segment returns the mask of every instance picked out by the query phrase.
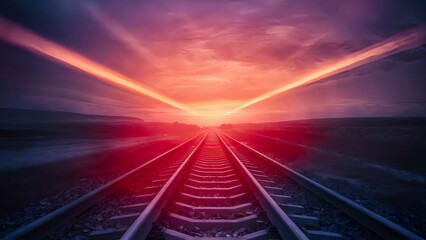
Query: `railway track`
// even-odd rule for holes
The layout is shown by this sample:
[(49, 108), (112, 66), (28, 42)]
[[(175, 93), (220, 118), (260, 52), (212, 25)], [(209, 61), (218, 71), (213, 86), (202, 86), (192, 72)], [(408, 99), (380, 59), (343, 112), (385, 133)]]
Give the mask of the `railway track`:
[[(319, 218), (305, 214), (304, 206), (290, 203), (292, 196), (287, 195), (279, 183), (280, 176), (276, 174), (266, 174), (273, 170), (288, 177), (339, 209), (385, 239), (422, 239), (416, 235), (297, 173), (274, 160), (226, 135), (215, 130), (208, 130), (167, 152), (75, 201), (28, 225), (5, 237), (5, 239), (32, 239), (43, 238), (51, 231), (66, 223), (119, 189), (132, 188), (127, 193), (131, 196), (123, 200), (119, 200), (118, 206), (113, 215), (99, 223), (101, 227), (84, 235), (91, 239), (197, 239), (307, 239), (330, 240), (344, 239), (339, 233), (321, 231)], [(142, 174), (144, 181), (138, 180)]]

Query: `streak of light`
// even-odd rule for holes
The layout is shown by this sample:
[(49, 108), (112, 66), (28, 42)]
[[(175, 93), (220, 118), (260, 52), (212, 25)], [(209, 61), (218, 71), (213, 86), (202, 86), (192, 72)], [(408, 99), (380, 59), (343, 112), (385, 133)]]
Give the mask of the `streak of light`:
[(246, 103), (238, 107), (227, 113), (228, 115), (261, 101), (271, 97), (285, 92), (300, 86), (317, 81), (340, 72), (346, 71), (373, 61), (407, 50), (421, 45), (426, 43), (426, 24), (422, 24), (418, 26), (406, 31), (397, 34), (393, 36), (354, 53), (340, 60), (335, 63), (317, 70), (292, 82), (272, 91), (268, 92), (250, 100)]
[[(347, 56), (333, 64), (321, 68), (309, 74), (279, 88), (261, 95), (246, 102), (241, 100), (231, 100), (223, 102), (212, 101), (214, 104), (202, 103), (184, 104), (160, 94), (139, 83), (80, 54), (56, 43), (44, 38), (25, 28), (0, 17), (0, 39), (28, 50), (34, 53), (87, 73), (96, 77), (101, 80), (132, 90), (190, 113), (197, 116), (212, 117), (231, 114), (235, 112), (258, 102), (300, 86), (317, 81), (340, 72), (352, 69), (362, 65), (415, 47), (426, 43), (426, 23), (393, 36)], [(114, 25), (110, 30), (113, 34), (123, 35), (124, 32), (126, 37), (123, 41), (129, 44), (142, 55), (151, 60), (156, 60), (149, 50), (141, 46), (139, 42), (132, 35), (128, 35), (121, 27)], [(100, 21), (107, 19), (102, 15), (97, 15)]]
[(152, 54), (150, 50), (142, 45), (142, 44), (133, 34), (129, 32), (119, 24), (114, 21), (107, 16), (94, 5), (87, 5), (88, 10), (96, 21), (104, 28), (114, 37), (119, 40), (139, 54), (141, 56), (154, 67), (160, 67), (161, 60), (157, 58), (154, 54)]
[(185, 105), (158, 93), (135, 81), (88, 58), (59, 44), (42, 37), (31, 31), (10, 21), (0, 17), (0, 39), (30, 51), (41, 56), (54, 60), (65, 65), (70, 66), (96, 77), (101, 80), (129, 89), (152, 98), (193, 114), (198, 116), (198, 114), (187, 107)]

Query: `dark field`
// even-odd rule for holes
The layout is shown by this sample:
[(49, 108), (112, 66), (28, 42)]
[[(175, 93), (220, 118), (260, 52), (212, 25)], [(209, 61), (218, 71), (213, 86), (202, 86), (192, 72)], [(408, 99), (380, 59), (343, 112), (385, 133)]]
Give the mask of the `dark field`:
[(282, 162), (286, 165), (361, 203), (370, 204), (378, 213), (382, 208), (406, 216), (415, 215), (422, 219), (426, 216), (426, 193), (425, 189), (426, 171), (426, 118), (354, 118), (352, 119), (328, 119), (293, 121), (286, 122), (233, 125), (233, 128), (225, 131), (230, 135)]
[[(199, 132), (200, 128), (196, 126), (176, 123), (148, 123), (136, 118), (95, 116), (53, 112), (32, 112), (6, 110), (1, 113), (0, 130), (2, 134), (0, 140), (0, 175), (1, 215), (0, 222), (10, 230), (27, 223), (77, 198), (87, 192), (175, 146)], [(296, 121), (272, 123), (227, 125), (224, 132), (339, 193), (398, 224), (420, 235), (425, 237), (426, 195), (426, 161), (426, 118), (359, 118), (357, 119), (329, 119)]]
[[(20, 209), (28, 204), (57, 194), (64, 190), (86, 184), (91, 187), (101, 184), (109, 179), (133, 168), (168, 150), (194, 135), (200, 130), (199, 126), (174, 123), (148, 123), (139, 118), (101, 116), (59, 112), (0, 109), (0, 212), (5, 213)], [(78, 194), (82, 194), (89, 189), (82, 188)]]

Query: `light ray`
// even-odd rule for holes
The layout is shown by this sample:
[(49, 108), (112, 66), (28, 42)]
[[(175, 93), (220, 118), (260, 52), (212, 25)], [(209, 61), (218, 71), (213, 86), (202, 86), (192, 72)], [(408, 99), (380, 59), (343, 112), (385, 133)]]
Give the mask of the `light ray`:
[[(426, 23), (412, 29), (395, 35), (364, 49), (349, 55), (333, 64), (320, 68), (313, 72), (279, 88), (261, 95), (255, 98), (246, 101), (240, 100), (196, 102), (192, 103), (184, 104), (156, 92), (141, 84), (78, 53), (56, 43), (44, 38), (25, 28), (0, 17), (0, 39), (20, 47), (47, 58), (52, 59), (65, 65), (70, 66), (94, 76), (101, 80), (132, 90), (190, 113), (194, 115), (210, 118), (221, 115), (228, 115), (263, 100), (292, 89), (359, 66), (421, 45), (426, 42)], [(145, 54), (148, 58), (150, 54)]]
[(94, 5), (87, 5), (88, 10), (96, 21), (108, 32), (114, 37), (118, 40), (122, 42), (136, 52), (141, 56), (149, 63), (153, 66), (158, 68), (163, 66), (161, 64), (161, 60), (151, 52), (148, 48), (144, 47), (140, 41), (131, 33), (129, 32), (119, 24), (115, 22), (107, 16)]
[(88, 58), (80, 54), (54, 42), (44, 38), (29, 30), (10, 21), (0, 17), (0, 39), (28, 50), (41, 56), (55, 60), (65, 65), (70, 66), (94, 76), (109, 83), (115, 84), (119, 86), (124, 87), (162, 102), (195, 115), (199, 115), (181, 103), (162, 95), (135, 81)]
[(317, 81), (340, 72), (346, 71), (373, 61), (407, 50), (421, 45), (426, 43), (426, 24), (423, 24), (408, 30), (397, 34), (393, 36), (354, 53), (333, 64), (317, 70), (312, 73), (302, 77), (297, 80), (272, 91), (268, 92), (250, 100), (245, 104), (227, 113), (230, 114), (234, 113), (253, 104), (303, 85)]

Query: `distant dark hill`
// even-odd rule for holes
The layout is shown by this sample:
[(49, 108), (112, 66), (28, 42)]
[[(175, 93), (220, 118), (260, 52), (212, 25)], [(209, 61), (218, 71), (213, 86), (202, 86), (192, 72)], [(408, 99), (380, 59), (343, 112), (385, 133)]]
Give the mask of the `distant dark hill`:
[(0, 123), (24, 124), (29, 123), (43, 123), (56, 122), (54, 123), (63, 122), (80, 122), (78, 121), (87, 122), (140, 122), (138, 123), (144, 122), (142, 119), (133, 117), (111, 116), (94, 115), (75, 113), (71, 112), (53, 111), (31, 110), (14, 109), (4, 108), (0, 108)]
[(235, 125), (249, 127), (249, 126), (266, 127), (310, 127), (314, 126), (321, 127), (381, 127), (379, 128), (388, 127), (408, 127), (410, 128), (415, 127), (419, 127), (426, 128), (426, 117), (364, 117), (360, 118), (331, 118), (313, 119), (295, 120), (276, 122), (253, 123), (249, 123), (233, 124)]
[(23, 138), (44, 138), (77, 138), (92, 139), (121, 138), (138, 137), (161, 134), (179, 134), (195, 132), (200, 129), (198, 126), (178, 123), (148, 123), (139, 118), (131, 117), (111, 116), (91, 115), (67, 112), (53, 111), (25, 110), (11, 109), (0, 109), (0, 138), (4, 138), (9, 140), (14, 139), (21, 142)]
[(426, 142), (424, 140), (426, 136), (426, 117), (387, 117), (369, 117), (367, 118), (341, 118), (319, 119), (299, 120), (278, 122), (258, 123), (234, 124), (234, 126), (248, 130), (264, 134), (275, 134), (284, 135), (293, 141), (297, 141), (302, 139), (317, 140), (331, 139), (336, 140), (349, 139), (362, 141), (371, 140), (383, 142), (411, 145), (425, 146)]

